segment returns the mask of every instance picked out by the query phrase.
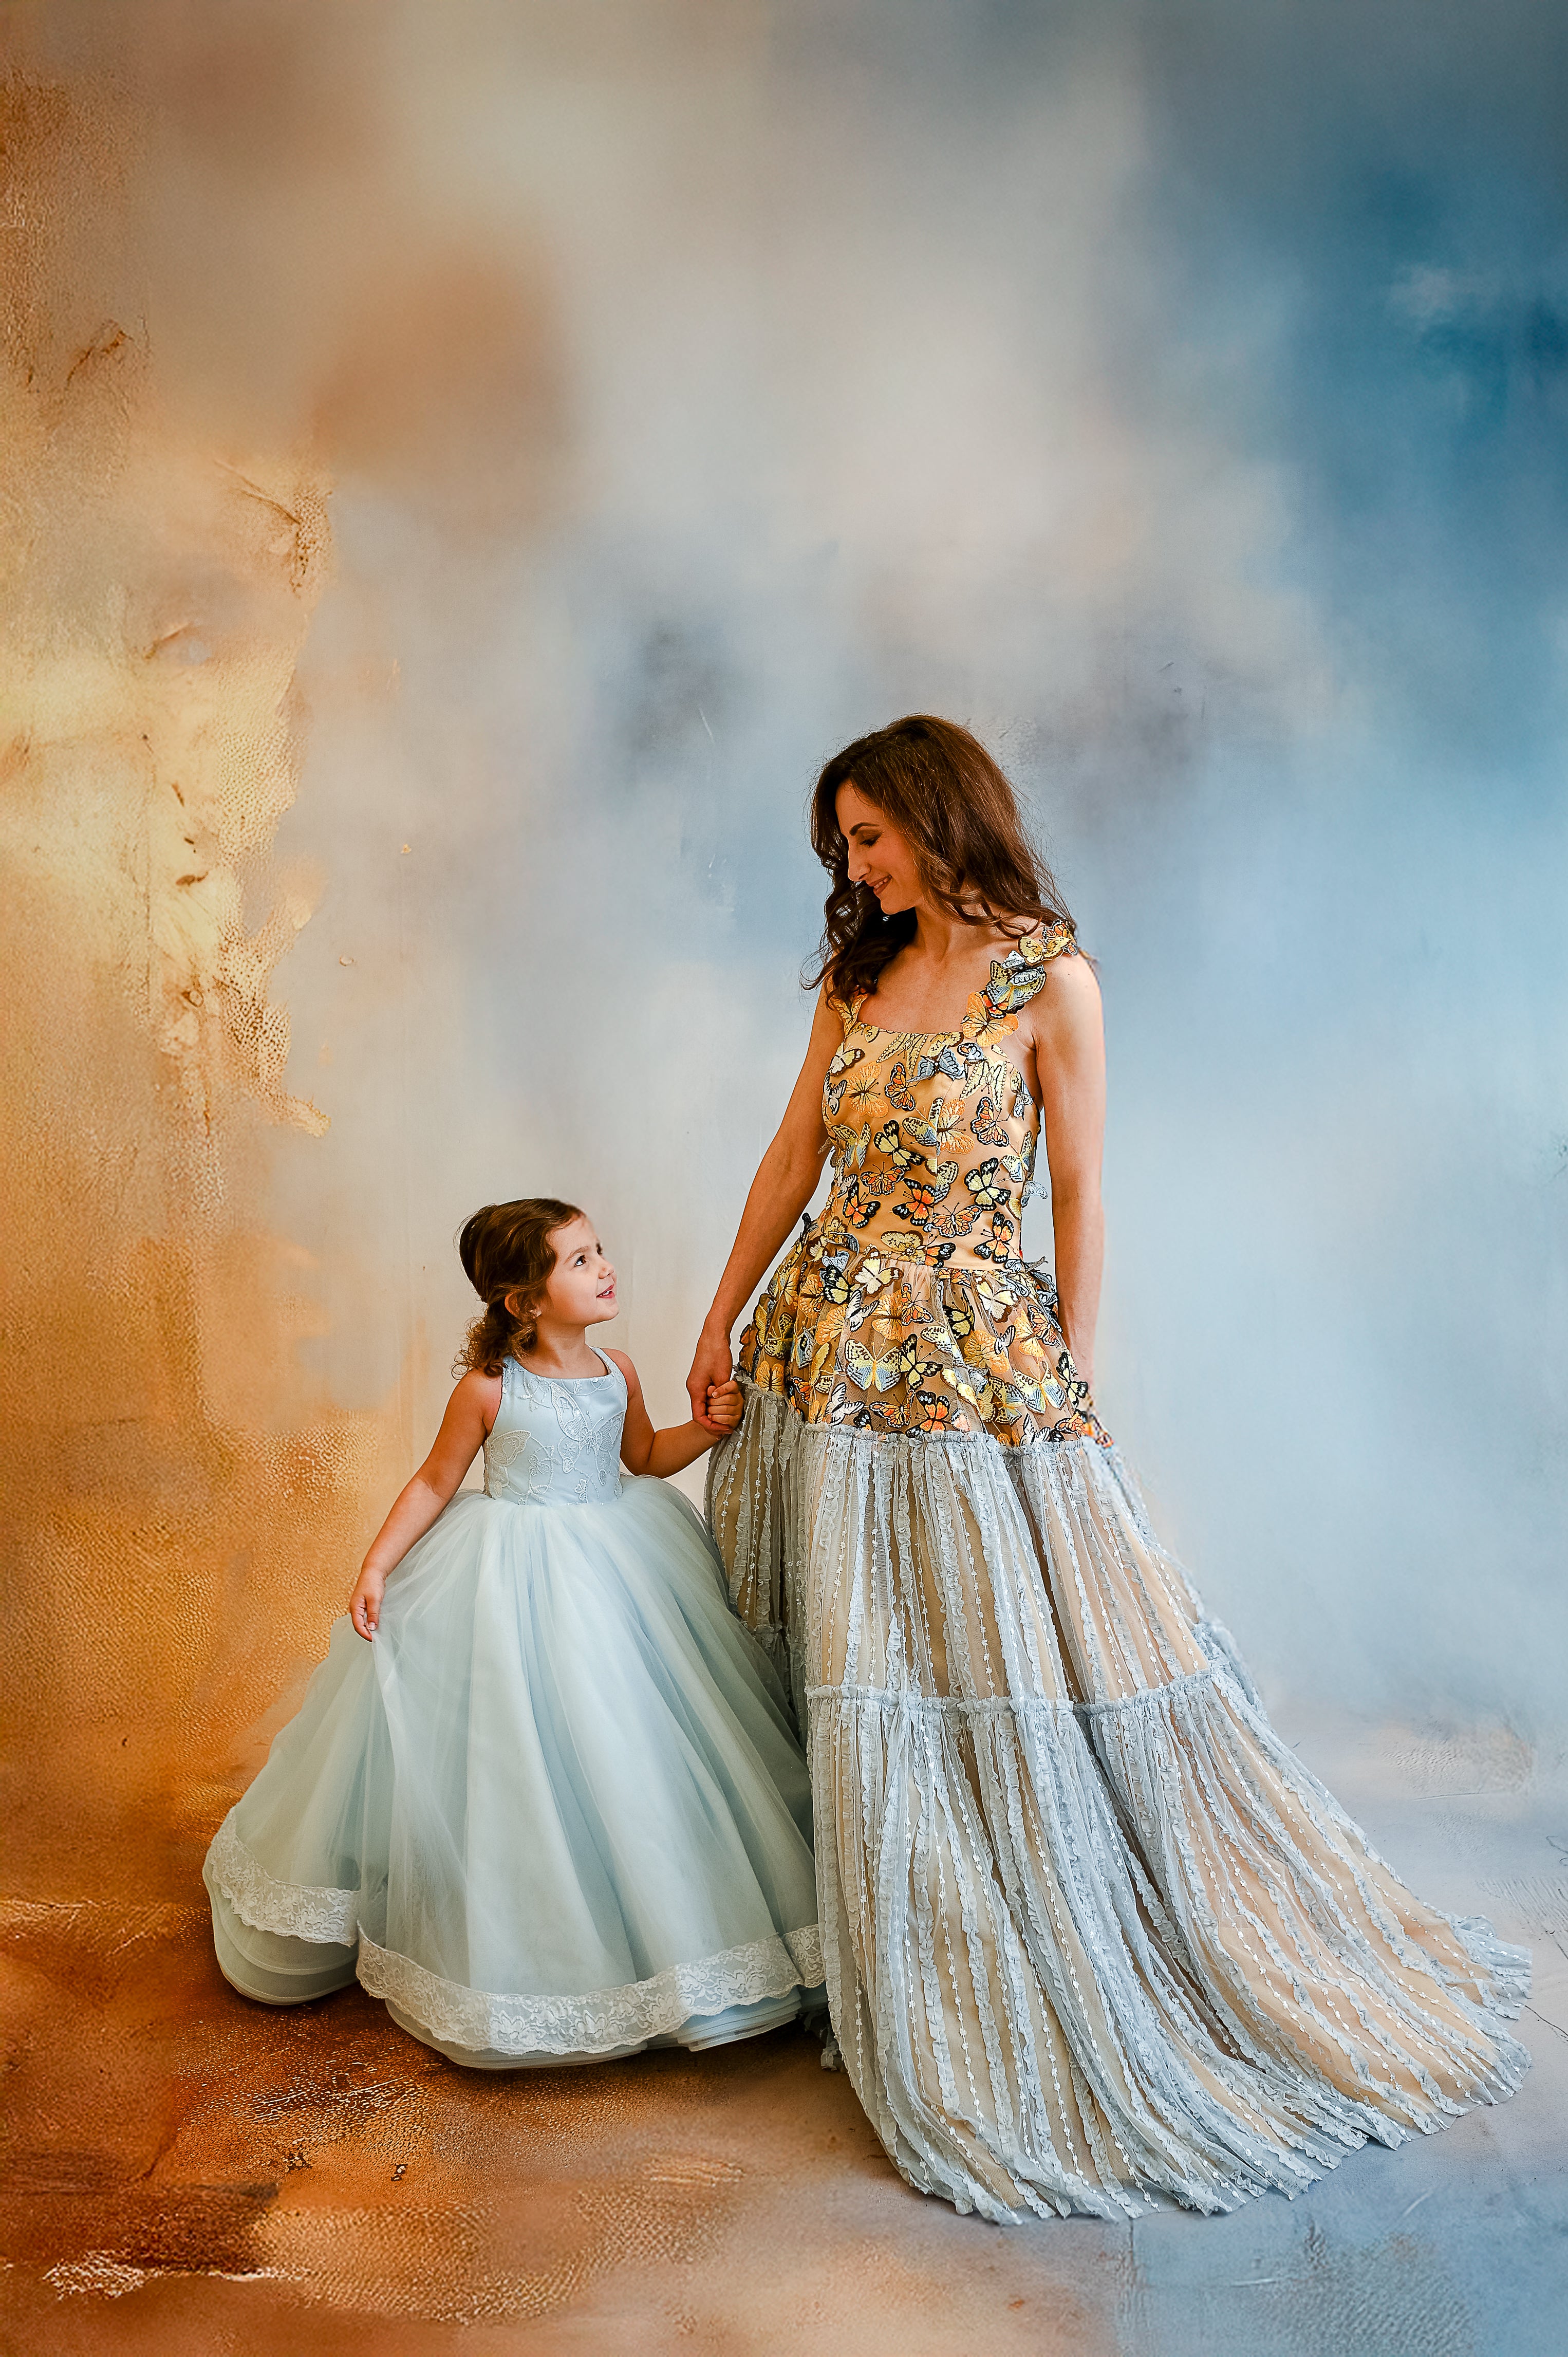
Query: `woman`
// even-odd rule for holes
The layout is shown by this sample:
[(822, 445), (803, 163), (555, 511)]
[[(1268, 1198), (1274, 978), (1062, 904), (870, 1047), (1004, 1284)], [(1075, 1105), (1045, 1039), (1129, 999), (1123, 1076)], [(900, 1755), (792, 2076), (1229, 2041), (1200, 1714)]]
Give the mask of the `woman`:
[[(833, 1157), (832, 1193), (777, 1269), (737, 1347), (745, 1419), (710, 1460), (709, 1511), (738, 1609), (786, 1664), (809, 1737), (822, 1942), (835, 2029), (854, 2086), (892, 2159), (913, 2185), (1001, 2222), (1054, 2211), (1120, 2215), (1158, 2192), (1212, 2212), (1273, 2186), (1292, 2193), (1369, 2137), (1389, 2145), (1514, 2090), (1530, 2059), (1501, 2026), (1525, 1996), (1529, 1961), (1478, 1920), (1449, 1920), (1413, 1899), (1272, 1729), (1231, 1644), (1157, 1540), (1092, 1405), (1093, 1339), (1101, 1257), (1102, 1046), (1098, 986), (1053, 881), (1028, 846), (1010, 786), (972, 735), (917, 716), (853, 744), (822, 770), (812, 806), (812, 845), (831, 873), (818, 1005), (803, 1071), (756, 1179), (690, 1375), (693, 1414), (730, 1372), (732, 1326)], [(1055, 1280), (1020, 1258), (1020, 1220), (1044, 1128), (1055, 1235)]]

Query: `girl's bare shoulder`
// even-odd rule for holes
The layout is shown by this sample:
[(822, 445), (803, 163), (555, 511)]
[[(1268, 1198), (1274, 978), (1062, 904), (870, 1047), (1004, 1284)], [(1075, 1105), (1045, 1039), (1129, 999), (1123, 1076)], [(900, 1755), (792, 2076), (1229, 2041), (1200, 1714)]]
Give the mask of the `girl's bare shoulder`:
[(467, 1417), (478, 1415), (488, 1433), (493, 1424), (502, 1395), (503, 1382), (501, 1374), (489, 1374), (480, 1370), (469, 1370), (458, 1379), (448, 1404), (447, 1415)]
[(610, 1360), (620, 1371), (627, 1383), (628, 1394), (632, 1394), (639, 1390), (639, 1383), (634, 1364), (627, 1353), (606, 1344), (602, 1347), (604, 1356)]

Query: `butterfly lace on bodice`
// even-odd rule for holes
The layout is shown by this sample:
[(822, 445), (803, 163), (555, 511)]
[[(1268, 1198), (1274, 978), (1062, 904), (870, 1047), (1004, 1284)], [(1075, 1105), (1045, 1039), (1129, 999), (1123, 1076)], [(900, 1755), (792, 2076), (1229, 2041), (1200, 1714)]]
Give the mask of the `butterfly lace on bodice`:
[(951, 1033), (896, 1033), (862, 1022), (859, 998), (844, 1010), (844, 1038), (823, 1086), (823, 1119), (833, 1148), (833, 1193), (815, 1227), (825, 1248), (931, 1265), (1015, 1262), (1018, 1256), (1021, 1212), (1033, 1176), (1040, 1118), (1021, 1071), (1000, 1044), (1017, 1026), (1017, 1013), (1043, 986), (1051, 959), (1077, 949), (1069, 925), (1026, 937), (1005, 958), (993, 961), (986, 989), (973, 994), (961, 1028)]
[(610, 1361), (603, 1377), (564, 1381), (534, 1374), (512, 1359), (503, 1368), (501, 1403), (484, 1449), (486, 1495), (514, 1503), (574, 1504), (607, 1501), (619, 1494), (619, 1453), (627, 1404), (625, 1378)]

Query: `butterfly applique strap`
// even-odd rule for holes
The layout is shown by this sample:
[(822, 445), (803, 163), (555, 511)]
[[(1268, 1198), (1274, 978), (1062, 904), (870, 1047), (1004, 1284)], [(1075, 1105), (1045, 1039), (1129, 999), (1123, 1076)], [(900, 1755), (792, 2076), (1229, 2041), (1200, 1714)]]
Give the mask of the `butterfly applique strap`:
[(1059, 955), (1078, 953), (1072, 920), (1062, 919), (1043, 931), (1026, 936), (1005, 958), (993, 961), (990, 978), (983, 991), (975, 993), (970, 1001), (970, 1018), (987, 1023), (1012, 1017), (1034, 999), (1047, 980), (1050, 962)]

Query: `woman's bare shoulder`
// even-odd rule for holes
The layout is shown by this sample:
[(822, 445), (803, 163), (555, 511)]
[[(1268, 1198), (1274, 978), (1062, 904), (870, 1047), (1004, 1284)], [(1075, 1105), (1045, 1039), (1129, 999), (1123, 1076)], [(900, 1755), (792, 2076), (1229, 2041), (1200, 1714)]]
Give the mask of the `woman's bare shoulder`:
[(1053, 957), (1047, 970), (1045, 981), (1026, 1011), (1027, 1028), (1036, 1040), (1057, 1039), (1099, 1030), (1102, 1021), (1101, 992), (1094, 965), (1081, 951)]

